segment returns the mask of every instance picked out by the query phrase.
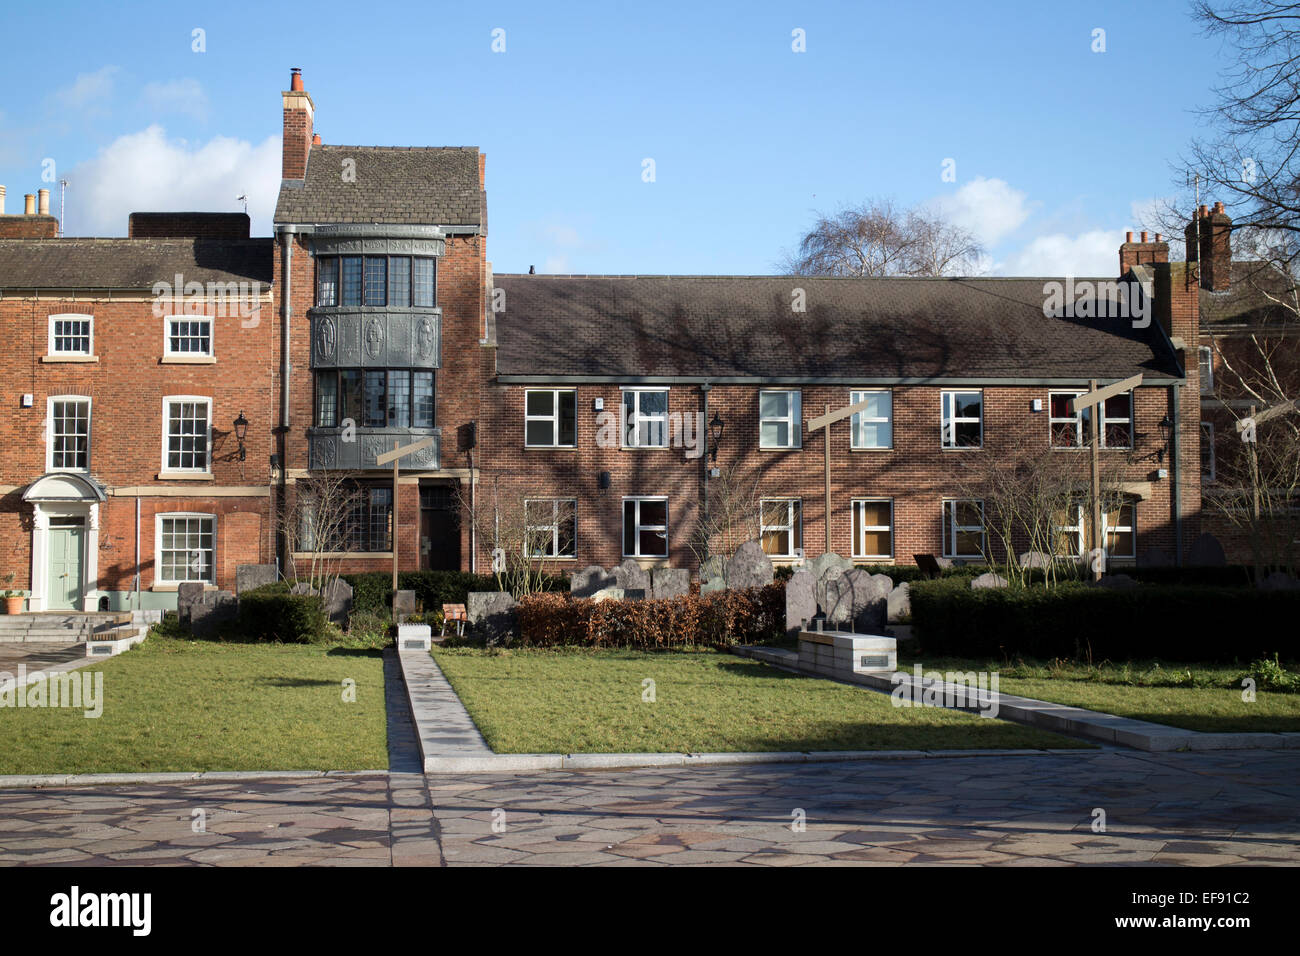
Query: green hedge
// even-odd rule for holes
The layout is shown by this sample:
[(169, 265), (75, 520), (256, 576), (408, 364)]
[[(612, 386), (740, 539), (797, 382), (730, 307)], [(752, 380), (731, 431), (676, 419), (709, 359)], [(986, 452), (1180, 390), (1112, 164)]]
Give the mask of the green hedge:
[(1071, 583), (1049, 589), (1040, 587), (971, 590), (964, 581), (941, 580), (915, 584), (911, 591), (912, 620), (921, 650), (930, 655), (1055, 658), (1094, 660), (1162, 659), (1175, 661), (1230, 662), (1280, 655), (1287, 660), (1300, 656), (1295, 623), (1300, 617), (1300, 592), (1183, 585), (1143, 585), (1119, 590)]
[[(463, 571), (428, 570), (400, 572), (398, 577), (399, 589), (415, 591), (417, 599), (427, 613), (440, 612), (443, 603), (466, 603), (469, 591), (496, 591), (500, 589), (496, 576), (491, 574), (479, 574)], [(353, 588), (353, 608), (360, 611), (383, 612), (391, 608), (392, 599), (391, 572), (368, 572), (341, 575)], [(545, 590), (568, 592), (568, 579), (561, 574), (544, 578)]]
[(319, 596), (304, 594), (291, 594), (289, 583), (281, 581), (259, 587), (241, 594), (239, 598), (239, 626), (245, 636), (263, 640), (276, 640), (288, 643), (306, 643), (320, 638), (326, 631), (329, 621)]

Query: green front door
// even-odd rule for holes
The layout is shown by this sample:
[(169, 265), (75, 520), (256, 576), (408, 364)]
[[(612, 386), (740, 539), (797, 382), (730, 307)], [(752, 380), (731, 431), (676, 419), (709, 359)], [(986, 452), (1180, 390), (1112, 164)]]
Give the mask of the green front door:
[(49, 609), (71, 609), (80, 610), (82, 605), (82, 570), (84, 526), (70, 524), (57, 524), (52, 522), (49, 531)]

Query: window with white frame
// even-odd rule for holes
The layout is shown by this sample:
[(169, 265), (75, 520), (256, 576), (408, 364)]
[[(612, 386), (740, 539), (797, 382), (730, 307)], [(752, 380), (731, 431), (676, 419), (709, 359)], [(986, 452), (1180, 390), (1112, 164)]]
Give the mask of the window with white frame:
[(525, 504), (527, 526), (524, 546), (526, 557), (574, 557), (576, 553), (576, 499), (526, 499)]
[(1199, 346), (1198, 352), (1199, 387), (1201, 393), (1213, 393), (1214, 387), (1213, 349), (1208, 346)]
[(166, 320), (165, 354), (169, 356), (185, 356), (208, 357), (213, 356), (212, 321), (210, 317), (168, 316)]
[(622, 394), (623, 438), (624, 447), (634, 448), (647, 447), (668, 448), (668, 389), (623, 389)]
[(853, 558), (893, 558), (893, 499), (881, 498), (877, 499), (856, 499), (852, 501), (853, 533)]
[(530, 389), (525, 391), (525, 446), (530, 447), (576, 447), (576, 389)]
[(177, 513), (156, 515), (156, 558), (155, 582), (162, 584), (177, 584), (185, 582), (198, 582), (215, 583), (215, 516), (204, 514)]
[(61, 355), (82, 355), (89, 356), (93, 354), (93, 316), (86, 314), (57, 314), (49, 316), (48, 343), (48, 354), (52, 356)]
[(86, 471), (89, 465), (91, 398), (82, 396), (51, 396), (48, 401), (47, 471)]
[(982, 447), (982, 391), (976, 390), (962, 391), (942, 391), (942, 447), (949, 448)]
[(761, 545), (764, 552), (772, 557), (802, 557), (801, 521), (801, 499), (797, 498), (761, 499)]
[[(1084, 391), (1050, 392), (1049, 401), (1049, 425), (1052, 448), (1080, 448), (1088, 446), (1092, 439), (1093, 415), (1097, 406), (1087, 406), (1070, 413), (1070, 402)], [(1110, 397), (1101, 403), (1101, 448), (1131, 448), (1133, 432), (1132, 421), (1132, 391)]]
[(628, 557), (666, 557), (668, 553), (668, 503), (666, 497), (637, 497), (623, 499), (623, 556)]
[(205, 397), (187, 396), (171, 396), (163, 400), (163, 470), (170, 472), (186, 472), (207, 473), (210, 467), (210, 443), (211, 399)]
[(851, 421), (851, 448), (855, 449), (892, 448), (892, 394), (890, 390), (862, 390), (850, 392), (850, 404), (855, 405), (864, 402), (870, 403), (866, 410), (853, 414)]
[[(1135, 541), (1135, 504), (1131, 500), (1125, 502), (1112, 511), (1102, 511), (1102, 536), (1105, 542), (1105, 554), (1107, 558), (1134, 558), (1136, 554)], [(1075, 501), (1070, 503), (1055, 529), (1057, 533), (1054, 549), (1058, 554), (1073, 556), (1084, 556), (1092, 550), (1089, 511), (1089, 504), (1085, 501)]]
[(1200, 422), (1201, 434), (1200, 453), (1202, 481), (1213, 483), (1216, 479), (1215, 436), (1214, 424), (1210, 422)]
[(948, 499), (943, 502), (943, 516), (944, 556), (954, 558), (979, 558), (985, 555), (984, 501), (980, 499)]
[(761, 390), (759, 396), (760, 430), (760, 448), (799, 448), (801, 444), (801, 394), (799, 390)]

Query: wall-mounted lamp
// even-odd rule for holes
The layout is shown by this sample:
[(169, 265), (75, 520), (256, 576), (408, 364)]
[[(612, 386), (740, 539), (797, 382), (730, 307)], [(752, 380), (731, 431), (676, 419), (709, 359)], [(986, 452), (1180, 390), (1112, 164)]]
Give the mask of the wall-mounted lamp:
[(1169, 448), (1175, 424), (1167, 413), (1161, 420), (1158, 425), (1162, 438), (1162, 446), (1157, 453), (1157, 462), (1163, 462), (1165, 451)]
[(716, 462), (718, 453), (718, 449), (724, 428), (724, 423), (719, 414), (715, 411), (713, 416), (709, 423), (710, 451), (711, 461)]
[(239, 415), (233, 424), (236, 438), (238, 443), (238, 458), (241, 462), (246, 460), (246, 451), (245, 442), (249, 421), (245, 418), (242, 408)]

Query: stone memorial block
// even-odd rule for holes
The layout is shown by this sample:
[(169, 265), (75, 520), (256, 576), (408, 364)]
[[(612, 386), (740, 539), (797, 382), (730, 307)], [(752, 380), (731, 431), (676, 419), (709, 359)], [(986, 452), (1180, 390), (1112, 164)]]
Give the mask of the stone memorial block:
[(238, 565), (236, 569), (236, 595), (265, 585), (275, 583), (278, 579), (276, 564), (249, 564), (247, 565)]
[(872, 575), (862, 569), (852, 568), (828, 580), (826, 586), (826, 603), (822, 608), (826, 615), (827, 626), (832, 629), (850, 628), (857, 633), (872, 633), (883, 630), (886, 622), (887, 608), (887, 598), (893, 583), (884, 575)]
[(606, 571), (603, 567), (593, 565), (574, 572), (570, 577), (570, 592), (573, 597), (580, 598), (590, 597), (600, 590), (617, 586), (616, 576), (612, 573)]
[(762, 587), (772, 583), (775, 575), (770, 557), (763, 551), (760, 541), (748, 541), (741, 545), (726, 565), (726, 579), (728, 589), (741, 589)]
[(797, 570), (786, 583), (785, 592), (785, 616), (787, 635), (795, 638), (800, 631), (813, 629), (812, 621), (816, 617), (818, 609), (815, 583), (811, 573), (805, 570)]
[(805, 564), (806, 569), (813, 579), (819, 607), (825, 610), (826, 604), (826, 588), (829, 581), (840, 576), (844, 572), (853, 568), (853, 562), (832, 552), (824, 552)]
[(195, 604), (202, 603), (205, 590), (205, 585), (201, 582), (183, 582), (178, 587), (177, 593), (178, 609), (178, 616), (181, 623), (188, 624), (191, 619), (191, 609)]
[(1053, 561), (1051, 556), (1041, 552), (1029, 551), (1019, 555), (1019, 565), (1023, 568), (1048, 568), (1052, 565)]
[(347, 581), (337, 577), (329, 583), (323, 596), (323, 607), (330, 620), (341, 625), (346, 623), (353, 607), (353, 588)]
[(610, 587), (599, 590), (590, 596), (593, 601), (622, 600), (625, 598), (626, 594), (624, 589), (616, 587)]
[(517, 635), (518, 627), (515, 611), (516, 601), (508, 592), (469, 592), (467, 598), (467, 615), (474, 632), (484, 637), (488, 646), (498, 646), (511, 644)]
[(679, 568), (654, 568), (651, 573), (651, 592), (654, 599), (666, 599), (688, 595), (690, 591), (690, 573), (687, 569)]
[(649, 591), (651, 587), (650, 574), (633, 559), (629, 558), (624, 560), (621, 564), (611, 569), (611, 571), (615, 578), (614, 586), (626, 590), (636, 590)]
[(211, 591), (205, 593), (202, 602), (190, 605), (190, 631), (197, 636), (210, 635), (220, 625), (234, 620), (238, 613), (238, 599), (231, 591)]

